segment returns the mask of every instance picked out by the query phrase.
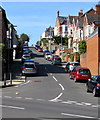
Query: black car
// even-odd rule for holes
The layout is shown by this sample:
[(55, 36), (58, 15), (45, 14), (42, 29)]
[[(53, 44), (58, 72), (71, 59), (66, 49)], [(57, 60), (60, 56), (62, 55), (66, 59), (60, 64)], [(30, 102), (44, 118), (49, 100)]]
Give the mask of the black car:
[(87, 92), (92, 92), (93, 94), (93, 96), (100, 96), (100, 75), (95, 75), (90, 78), (92, 79), (88, 79), (88, 80), (87, 84), (86, 82)]

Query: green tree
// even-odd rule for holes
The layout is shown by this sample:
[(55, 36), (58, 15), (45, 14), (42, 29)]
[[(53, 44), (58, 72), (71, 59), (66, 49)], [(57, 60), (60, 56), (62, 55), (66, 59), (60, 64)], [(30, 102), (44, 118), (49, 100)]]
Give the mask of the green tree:
[(74, 60), (74, 54), (73, 52), (70, 56), (71, 61), (73, 62)]
[(68, 46), (68, 38), (67, 37), (57, 36), (53, 36), (54, 42), (54, 43), (58, 45), (62, 43), (62, 45), (64, 45)]
[(23, 33), (23, 34), (20, 35), (20, 40), (22, 45), (25, 41), (27, 41), (29, 42), (29, 38), (30, 39), (28, 35)]
[(80, 41), (79, 40), (78, 50), (79, 48), (79, 53), (82, 54), (86, 53), (86, 49), (87, 45), (86, 47), (86, 41), (84, 40)]

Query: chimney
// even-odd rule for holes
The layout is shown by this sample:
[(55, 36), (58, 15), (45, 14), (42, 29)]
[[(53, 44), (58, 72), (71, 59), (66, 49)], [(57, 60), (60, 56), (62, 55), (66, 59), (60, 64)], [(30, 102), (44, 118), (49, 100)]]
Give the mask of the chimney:
[(83, 10), (80, 10), (78, 14), (79, 18), (82, 14), (83, 16)]
[(96, 6), (96, 14), (99, 15), (100, 15), (100, 0)]
[(59, 17), (59, 11), (57, 11), (57, 17)]

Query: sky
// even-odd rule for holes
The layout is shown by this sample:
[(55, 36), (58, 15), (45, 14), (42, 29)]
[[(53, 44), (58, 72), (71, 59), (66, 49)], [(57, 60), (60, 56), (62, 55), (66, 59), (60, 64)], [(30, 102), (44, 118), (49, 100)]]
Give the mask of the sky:
[(30, 40), (29, 45), (36, 44), (37, 41), (40, 40), (40, 37), (42, 34), (46, 29), (47, 28), (51, 26), (54, 27), (56, 22), (57, 11), (59, 10), (60, 12), (60, 16), (68, 17), (66, 16), (70, 15), (74, 15), (74, 16), (78, 15), (78, 12), (82, 9), (84, 13), (93, 8), (95, 9), (95, 6), (98, 2), (64, 2), (30, 2), (13, 2), (9, 1), (11, 2), (2, 2), (1, 5), (5, 11), (8, 19), (13, 25), (18, 26), (14, 28), (17, 30), (17, 34), (19, 35), (19, 38), (22, 33), (23, 33), (27, 34), (30, 38)]

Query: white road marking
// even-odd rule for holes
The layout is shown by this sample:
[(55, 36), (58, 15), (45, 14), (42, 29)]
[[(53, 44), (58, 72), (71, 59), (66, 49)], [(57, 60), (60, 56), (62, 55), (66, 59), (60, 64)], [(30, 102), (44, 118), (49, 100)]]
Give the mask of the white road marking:
[(60, 93), (57, 97), (51, 100), (48, 101), (55, 101), (62, 96), (63, 93)]
[(76, 117), (89, 118), (96, 118), (94, 117), (81, 115), (72, 114), (64, 113), (60, 113), (63, 115)]
[(25, 108), (20, 107), (12, 106), (0, 105), (0, 107), (4, 107), (8, 108), (19, 109), (24, 110)]
[(58, 82), (58, 81), (53, 75), (53, 79)]
[(91, 103), (80, 102), (84, 105), (88, 105), (87, 106), (91, 105)]
[(23, 97), (16, 97), (14, 98), (20, 99)]
[(32, 98), (26, 98), (24, 99), (30, 100), (34, 99)]
[(46, 101), (43, 99), (37, 99), (35, 100), (42, 101)]
[(13, 98), (10, 96), (3, 96), (6, 98)]
[(28, 84), (30, 81), (29, 79), (28, 81), (22, 84), (20, 84), (14, 87), (17, 87)]
[(63, 88), (62, 84), (59, 83), (59, 84), (62, 89), (63, 90), (64, 90), (64, 86)]

